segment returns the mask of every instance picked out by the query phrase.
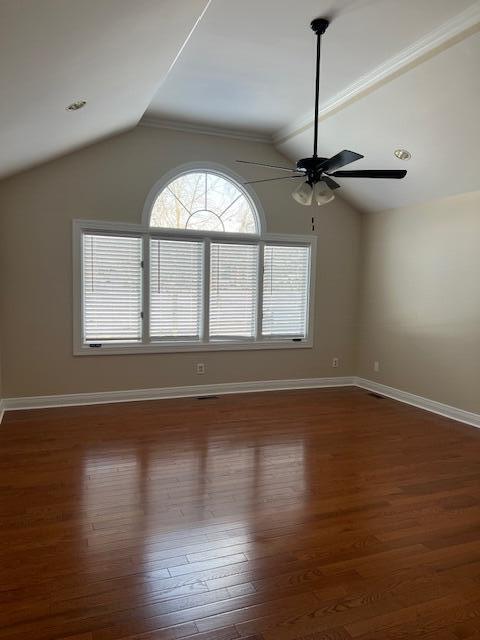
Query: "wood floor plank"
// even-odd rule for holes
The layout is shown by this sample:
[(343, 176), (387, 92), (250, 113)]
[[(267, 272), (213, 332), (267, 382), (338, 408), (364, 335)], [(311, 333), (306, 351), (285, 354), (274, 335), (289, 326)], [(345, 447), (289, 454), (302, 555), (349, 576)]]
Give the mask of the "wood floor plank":
[(274, 640), (373, 640), (377, 639), (474, 640), (480, 635), (480, 431), (387, 399), (380, 400), (361, 390), (344, 388), (222, 396), (203, 404), (194, 398), (6, 413), (0, 434), (0, 640)]

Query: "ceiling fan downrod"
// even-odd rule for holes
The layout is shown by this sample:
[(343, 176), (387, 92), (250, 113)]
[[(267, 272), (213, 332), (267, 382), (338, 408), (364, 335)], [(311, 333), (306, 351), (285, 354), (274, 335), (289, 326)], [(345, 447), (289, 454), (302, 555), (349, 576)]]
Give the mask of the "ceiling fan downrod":
[(319, 91), (320, 69), (321, 45), (321, 37), (325, 32), (329, 25), (329, 21), (324, 18), (316, 18), (311, 23), (311, 28), (316, 33), (317, 37), (316, 62), (315, 98), (314, 134), (314, 140), (313, 157), (317, 159), (318, 137), (318, 123), (319, 101)]

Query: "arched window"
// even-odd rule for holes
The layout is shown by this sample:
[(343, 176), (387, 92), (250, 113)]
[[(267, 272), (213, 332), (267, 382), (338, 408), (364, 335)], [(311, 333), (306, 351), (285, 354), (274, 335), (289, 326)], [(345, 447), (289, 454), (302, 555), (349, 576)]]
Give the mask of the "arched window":
[(155, 197), (150, 215), (150, 226), (154, 227), (175, 229), (232, 233), (260, 234), (261, 230), (258, 215), (251, 197), (238, 183), (218, 172), (209, 170), (192, 170), (181, 174), (168, 182)]
[(210, 163), (200, 165), (192, 163), (169, 172), (152, 187), (145, 203), (141, 224), (87, 221), (75, 221), (75, 277), (76, 287), (75, 354), (194, 351), (201, 350), (291, 348), (312, 346), (313, 320), (310, 310), (313, 306), (314, 237), (266, 234), (261, 205), (254, 191), (240, 182), (229, 170)]

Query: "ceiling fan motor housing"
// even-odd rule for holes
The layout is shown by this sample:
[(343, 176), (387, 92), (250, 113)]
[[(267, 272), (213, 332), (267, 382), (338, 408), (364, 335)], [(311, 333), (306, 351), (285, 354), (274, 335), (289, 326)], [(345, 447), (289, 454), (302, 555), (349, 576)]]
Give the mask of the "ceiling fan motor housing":
[(311, 182), (318, 181), (322, 173), (322, 169), (320, 167), (327, 158), (319, 157), (309, 157), (298, 160), (296, 164), (297, 169), (300, 170), (306, 171), (306, 174)]

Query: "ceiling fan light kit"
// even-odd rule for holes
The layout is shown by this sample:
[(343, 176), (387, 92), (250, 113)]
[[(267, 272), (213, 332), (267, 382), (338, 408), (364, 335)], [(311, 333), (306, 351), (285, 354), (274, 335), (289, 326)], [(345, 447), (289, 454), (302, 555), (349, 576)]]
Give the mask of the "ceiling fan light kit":
[[(316, 56), (315, 99), (313, 156), (298, 160), (295, 169), (262, 163), (239, 160), (237, 162), (256, 165), (291, 173), (293, 175), (249, 181), (246, 184), (284, 180), (294, 180), (300, 178), (306, 180), (292, 192), (292, 198), (298, 203), (305, 206), (310, 206), (314, 201), (318, 206), (331, 202), (334, 198), (333, 191), (341, 186), (332, 178), (365, 178), (400, 179), (406, 176), (407, 170), (373, 170), (339, 171), (337, 170), (365, 156), (349, 150), (344, 150), (329, 158), (319, 157), (317, 153), (318, 145), (319, 84), (320, 78), (320, 65), (321, 39), (330, 24), (326, 18), (317, 18), (312, 21), (310, 25), (317, 37)], [(396, 154), (399, 159), (407, 159)]]

